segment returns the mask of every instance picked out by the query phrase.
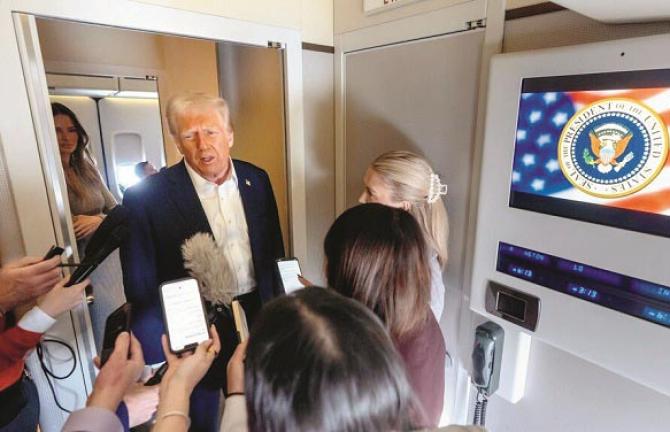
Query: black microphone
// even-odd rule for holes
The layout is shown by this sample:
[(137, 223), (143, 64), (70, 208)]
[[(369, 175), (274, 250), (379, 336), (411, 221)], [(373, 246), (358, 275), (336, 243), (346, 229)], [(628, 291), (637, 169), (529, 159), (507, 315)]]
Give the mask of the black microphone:
[(84, 254), (84, 260), (90, 256), (94, 255), (96, 251), (100, 250), (103, 247), (111, 233), (118, 225), (127, 225), (129, 217), (129, 210), (122, 205), (119, 204), (112, 209), (106, 216), (95, 232), (91, 237), (86, 246)]
[(72, 273), (69, 282), (64, 286), (69, 287), (81, 282), (88, 276), (116, 249), (120, 246), (129, 234), (127, 223), (129, 212), (126, 208), (121, 205), (116, 205), (105, 218), (91, 238), (85, 249), (84, 258), (76, 270)]

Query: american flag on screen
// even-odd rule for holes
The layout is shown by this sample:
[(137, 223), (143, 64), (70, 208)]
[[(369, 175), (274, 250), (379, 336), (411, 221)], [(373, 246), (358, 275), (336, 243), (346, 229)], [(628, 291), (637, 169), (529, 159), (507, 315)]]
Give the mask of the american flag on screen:
[[(656, 114), (662, 128), (667, 131), (670, 124), (670, 88), (642, 88), (626, 90), (584, 91), (523, 93), (520, 101), (512, 179), (512, 190), (540, 195), (618, 207), (640, 211), (670, 215), (670, 158), (663, 159), (653, 179), (635, 192), (621, 197), (604, 197), (586, 193), (567, 178), (563, 171), (558, 149), (562, 134), (582, 109), (600, 101), (616, 99), (637, 101)], [(593, 168), (598, 167), (603, 178), (623, 173), (634, 168), (636, 161), (644, 152), (638, 147), (633, 151), (632, 145), (625, 154), (618, 156), (619, 167), (615, 158), (612, 166), (604, 167), (600, 161), (607, 159), (604, 155), (592, 154), (591, 147), (580, 148), (576, 157)], [(598, 141), (597, 132), (605, 142), (608, 132), (585, 128), (583, 139), (588, 140), (593, 134), (593, 140)], [(638, 120), (632, 118), (627, 120), (633, 126)], [(612, 130), (611, 123), (599, 127)], [(664, 144), (667, 150), (667, 134)], [(625, 127), (619, 138), (625, 134)], [(591, 170), (598, 175), (598, 170)]]

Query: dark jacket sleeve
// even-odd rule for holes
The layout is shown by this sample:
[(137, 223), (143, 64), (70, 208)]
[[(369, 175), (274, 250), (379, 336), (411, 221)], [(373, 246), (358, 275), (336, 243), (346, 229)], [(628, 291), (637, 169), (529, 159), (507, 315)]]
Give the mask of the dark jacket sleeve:
[(267, 173), (264, 172), (268, 188), (269, 199), (267, 201), (268, 208), (267, 209), (269, 229), (268, 232), (271, 232), (272, 249), (275, 259), (285, 257), (285, 251), (279, 218), (277, 205), (271, 183)]
[[(271, 243), (269, 250), (271, 251), (273, 260), (285, 257), (285, 252), (276, 201), (270, 180), (268, 174), (263, 170), (263, 176), (267, 185), (268, 197), (266, 200), (267, 228), (267, 232), (270, 233), (267, 241)], [(273, 277), (273, 291), (275, 295), (284, 294), (284, 290), (280, 283), (278, 283), (277, 277)]]
[(151, 233), (151, 228), (147, 212), (146, 202), (141, 191), (131, 187), (124, 194), (123, 204), (129, 211), (129, 234), (120, 249), (120, 254), (125, 291), (128, 301), (132, 303), (134, 307), (145, 307), (154, 305), (158, 301), (157, 292), (157, 284), (155, 248)]

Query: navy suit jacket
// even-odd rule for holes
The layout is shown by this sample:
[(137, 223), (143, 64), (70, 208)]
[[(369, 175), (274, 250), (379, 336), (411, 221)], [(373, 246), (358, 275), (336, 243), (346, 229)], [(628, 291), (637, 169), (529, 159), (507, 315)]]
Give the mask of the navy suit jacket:
[[(133, 305), (132, 330), (142, 344), (145, 359), (148, 364), (164, 361), (160, 340), (164, 327), (159, 295), (159, 285), (164, 282), (189, 276), (184, 267), (181, 248), (184, 241), (199, 232), (212, 233), (208, 221), (183, 160), (178, 164), (164, 169), (127, 190), (124, 195), (123, 204), (130, 212), (130, 235), (121, 247), (120, 252), (126, 298)], [(247, 224), (257, 289), (263, 303), (284, 292), (275, 279), (274, 260), (284, 256), (284, 250), (276, 203), (268, 175), (265, 171), (247, 162), (233, 160)]]

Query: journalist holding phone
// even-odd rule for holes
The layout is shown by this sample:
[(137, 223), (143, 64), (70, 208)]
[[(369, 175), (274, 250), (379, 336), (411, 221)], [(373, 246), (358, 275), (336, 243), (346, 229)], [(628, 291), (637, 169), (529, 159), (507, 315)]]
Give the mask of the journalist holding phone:
[[(166, 112), (169, 129), (183, 158), (181, 162), (150, 177), (125, 192), (123, 204), (130, 212), (130, 234), (120, 250), (127, 299), (133, 306), (132, 331), (142, 343), (147, 364), (154, 364), (165, 360), (159, 336), (165, 332), (158, 287), (165, 282), (189, 276), (182, 253), (183, 243), (197, 234), (207, 234), (212, 237), (213, 248), (226, 257), (235, 295), (242, 297), (246, 312), (261, 308), (260, 304), (278, 295), (283, 290), (274, 282), (274, 260), (284, 255), (277, 207), (268, 175), (265, 171), (246, 162), (231, 159), (230, 150), (234, 141), (234, 133), (226, 100), (200, 93), (174, 97), (169, 103)], [(218, 429), (217, 416), (221, 388), (225, 388), (225, 368), (237, 341), (233, 320), (225, 307), (219, 307), (217, 327), (223, 350), (208, 374), (194, 391), (191, 407), (193, 421), (192, 430), (214, 431)], [(209, 312), (217, 299), (208, 299)]]
[(39, 343), (42, 336), (56, 321), (58, 316), (81, 303), (84, 289), (89, 282), (85, 280), (79, 284), (65, 289), (66, 279), (62, 279), (58, 266), (61, 257), (55, 256), (48, 259), (27, 257), (3, 265), (0, 269), (0, 405), (0, 429), (7, 430), (27, 431), (36, 429), (39, 417), (39, 402), (35, 385), (24, 373), (24, 358)]

